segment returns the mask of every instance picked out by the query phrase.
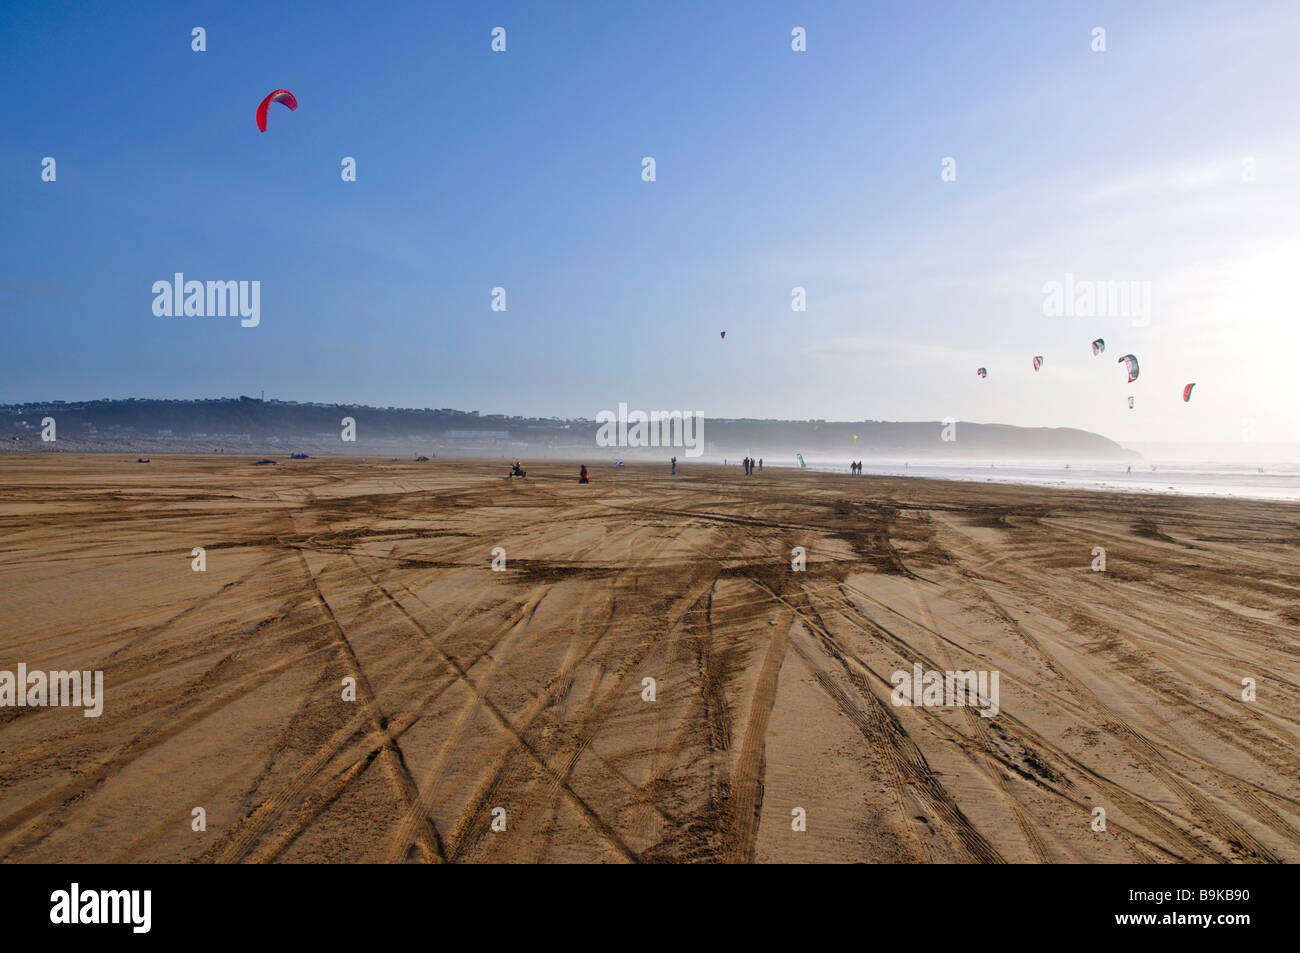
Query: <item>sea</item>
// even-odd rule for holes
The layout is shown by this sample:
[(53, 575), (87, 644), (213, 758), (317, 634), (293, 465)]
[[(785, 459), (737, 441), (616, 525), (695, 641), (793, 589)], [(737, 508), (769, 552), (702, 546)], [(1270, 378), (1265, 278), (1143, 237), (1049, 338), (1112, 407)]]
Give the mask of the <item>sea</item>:
[[(1204, 496), (1300, 502), (1300, 463), (1232, 464), (1204, 462), (1144, 460), (1140, 463), (1091, 463), (1084, 461), (1056, 462), (1033, 461), (975, 462), (927, 462), (863, 459), (863, 474), (1053, 487), (1103, 491)], [(848, 463), (806, 459), (808, 470), (848, 474)], [(780, 466), (798, 465), (781, 461)]]

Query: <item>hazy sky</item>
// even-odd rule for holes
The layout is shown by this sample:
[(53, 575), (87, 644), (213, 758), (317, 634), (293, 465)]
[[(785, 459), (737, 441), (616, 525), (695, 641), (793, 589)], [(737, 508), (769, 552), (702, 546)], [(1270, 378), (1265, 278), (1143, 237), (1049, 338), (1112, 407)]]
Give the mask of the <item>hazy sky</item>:
[[(970, 420), (1088, 428), (1124, 442), (1198, 440), (1299, 440), (1297, 277), (1300, 273), (1300, 3), (1269, 3), (433, 3), (405, 4), (131, 3), (62, 10), (47, 4), (0, 7), (0, 401), (254, 394), (296, 399), (588, 417), (618, 404), (728, 416)], [(261, 326), (242, 329), (237, 318), (156, 318), (151, 285), (180, 271), (189, 279), (261, 281)], [(1151, 318), (1045, 316), (1045, 282), (1149, 282)], [(272, 107), (266, 134), (253, 124), (258, 101), (277, 86), (293, 90), (301, 108)], [(1142, 377), (1128, 386), (1117, 357), (1137, 353)], [(356, 157), (358, 182), (340, 180), (342, 157)], [(206, 28), (207, 52), (191, 51), (192, 27)], [(507, 312), (490, 310), (493, 287), (506, 288)], [(56, 158), (57, 181), (41, 181), (42, 157)], [(806, 29), (807, 52), (791, 51), (792, 28)], [(807, 311), (791, 311), (793, 287), (806, 288)], [(495, 26), (506, 28), (506, 53), (490, 50)], [(642, 157), (655, 157), (657, 181), (642, 181)], [(1104, 27), (1106, 52), (1093, 52), (1093, 28)], [(944, 157), (955, 159), (956, 181), (941, 179)], [(1088, 344), (1100, 335), (1108, 351), (1094, 359)]]

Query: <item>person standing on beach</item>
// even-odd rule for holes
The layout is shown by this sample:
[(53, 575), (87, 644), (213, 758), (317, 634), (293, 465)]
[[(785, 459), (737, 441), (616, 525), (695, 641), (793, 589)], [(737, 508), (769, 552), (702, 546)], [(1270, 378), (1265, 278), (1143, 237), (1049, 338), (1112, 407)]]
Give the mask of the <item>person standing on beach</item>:
[(761, 472), (763, 466), (762, 459), (763, 458), (759, 458), (758, 463), (758, 468)]
[(589, 483), (588, 468), (584, 465), (582, 465), (580, 471), (580, 476), (579, 483), (584, 484)]
[(676, 471), (677, 462), (677, 458), (675, 456), (671, 458), (672, 475), (675, 475)]

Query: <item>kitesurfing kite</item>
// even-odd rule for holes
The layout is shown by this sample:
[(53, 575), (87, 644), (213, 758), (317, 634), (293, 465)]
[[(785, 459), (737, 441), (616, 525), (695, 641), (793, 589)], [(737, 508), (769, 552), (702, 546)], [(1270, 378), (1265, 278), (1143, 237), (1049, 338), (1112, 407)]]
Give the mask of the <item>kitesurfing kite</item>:
[(1117, 363), (1123, 363), (1127, 365), (1128, 381), (1130, 383), (1136, 380), (1139, 375), (1139, 367), (1138, 360), (1134, 354), (1128, 354), (1118, 359)]
[(721, 336), (721, 339), (725, 339), (726, 331), (722, 331), (720, 332)]
[(1105, 344), (1104, 339), (1098, 338), (1092, 342), (1092, 353), (1096, 356), (1104, 352), (1105, 348)]
[(987, 378), (987, 373), (986, 368), (982, 367), (977, 369), (977, 375), (981, 378)]
[(1039, 370), (1043, 364), (1044, 360), (1043, 356), (1034, 356), (1033, 361), (1033, 366), (1035, 371)]
[(269, 106), (272, 102), (281, 103), (292, 111), (297, 109), (298, 104), (296, 98), (292, 92), (286, 89), (277, 89), (267, 96), (260, 104), (256, 113), (256, 122), (260, 131), (265, 132), (267, 125), (267, 117)]
[(1195, 383), (1188, 383), (1183, 390), (1183, 398), (1184, 402), (1189, 402), (1193, 388), (1196, 386)]

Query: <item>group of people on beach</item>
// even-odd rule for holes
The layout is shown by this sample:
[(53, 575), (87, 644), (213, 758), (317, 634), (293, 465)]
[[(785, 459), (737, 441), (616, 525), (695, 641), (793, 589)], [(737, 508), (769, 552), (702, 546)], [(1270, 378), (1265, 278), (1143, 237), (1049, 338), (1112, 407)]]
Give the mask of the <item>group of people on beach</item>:
[(761, 458), (756, 460), (747, 456), (743, 462), (746, 475), (752, 475), (756, 466), (758, 470), (762, 470), (762, 462)]
[(862, 461), (857, 461), (855, 462), (851, 462), (850, 467), (851, 474), (858, 475), (862, 474)]

